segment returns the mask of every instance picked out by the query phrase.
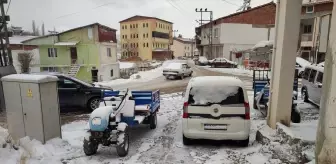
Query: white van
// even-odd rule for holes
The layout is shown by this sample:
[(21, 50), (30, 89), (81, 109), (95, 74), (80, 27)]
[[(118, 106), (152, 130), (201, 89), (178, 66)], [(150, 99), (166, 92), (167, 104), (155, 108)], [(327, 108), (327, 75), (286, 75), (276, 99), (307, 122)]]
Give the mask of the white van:
[(324, 71), (324, 67), (312, 65), (308, 65), (310, 66), (306, 66), (302, 77), (302, 84), (301, 95), (302, 99), (306, 102), (311, 102), (317, 105), (319, 105), (321, 100), (322, 90), (323, 77)]
[(250, 129), (250, 110), (248, 98), (243, 82), (239, 79), (235, 77), (217, 76), (204, 76), (193, 78), (190, 80), (184, 95), (183, 116), (182, 122), (183, 126), (183, 142), (186, 146), (191, 143), (192, 139), (228, 140), (234, 140), (241, 141), (242, 146), (248, 146)]

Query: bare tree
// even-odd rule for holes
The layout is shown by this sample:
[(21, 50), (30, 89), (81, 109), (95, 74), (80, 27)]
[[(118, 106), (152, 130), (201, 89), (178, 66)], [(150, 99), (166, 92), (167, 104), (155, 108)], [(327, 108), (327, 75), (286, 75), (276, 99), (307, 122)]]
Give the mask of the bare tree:
[(28, 52), (21, 52), (23, 53), (18, 53), (18, 57), (17, 58), (20, 66), (21, 72), (22, 73), (29, 73), (30, 66), (33, 60), (33, 54)]
[[(139, 46), (144, 46), (142, 45), (137, 44), (139, 43), (131, 43), (130, 40), (126, 40), (126, 42), (121, 43), (122, 54), (122, 58), (126, 58), (137, 55), (138, 51), (137, 53), (137, 50)], [(148, 43), (144, 45), (145, 47), (146, 47)]]
[(33, 20), (32, 23), (32, 30), (35, 37), (36, 35), (36, 27), (35, 20)]
[(44, 23), (42, 23), (42, 27), (41, 28), (42, 32), (42, 36), (46, 35), (45, 34), (45, 27)]

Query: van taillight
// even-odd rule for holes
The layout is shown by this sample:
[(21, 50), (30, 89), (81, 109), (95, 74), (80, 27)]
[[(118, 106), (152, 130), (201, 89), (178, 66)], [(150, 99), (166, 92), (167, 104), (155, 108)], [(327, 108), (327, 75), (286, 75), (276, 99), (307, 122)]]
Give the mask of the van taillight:
[(244, 103), (245, 109), (245, 118), (246, 120), (250, 120), (250, 107), (248, 102), (246, 102)]
[(188, 102), (184, 102), (183, 107), (183, 118), (188, 118)]

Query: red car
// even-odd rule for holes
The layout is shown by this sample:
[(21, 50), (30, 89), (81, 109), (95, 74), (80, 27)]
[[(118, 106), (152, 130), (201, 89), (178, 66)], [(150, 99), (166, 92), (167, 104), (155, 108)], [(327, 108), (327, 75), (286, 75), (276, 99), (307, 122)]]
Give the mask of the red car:
[(211, 67), (218, 68), (216, 67), (229, 68), (237, 68), (237, 63), (236, 63), (225, 58), (216, 58), (214, 59), (210, 61), (209, 60), (209, 64)]

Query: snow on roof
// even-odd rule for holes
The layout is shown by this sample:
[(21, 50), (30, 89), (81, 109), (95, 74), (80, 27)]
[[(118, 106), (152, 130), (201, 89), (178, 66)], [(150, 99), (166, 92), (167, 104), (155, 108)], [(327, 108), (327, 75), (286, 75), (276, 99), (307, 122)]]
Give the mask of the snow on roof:
[(9, 43), (12, 44), (19, 44), (19, 45), (23, 43), (21, 42), (27, 40), (37, 37), (35, 36), (19, 36), (15, 35), (11, 37), (9, 37)]
[(302, 66), (304, 67), (308, 65), (310, 65), (313, 64), (308, 61), (300, 57), (296, 57), (296, 62)]
[(206, 85), (219, 86), (237, 86), (244, 87), (244, 84), (239, 78), (230, 76), (203, 76), (199, 77), (196, 77), (191, 79), (190, 81), (190, 85), (193, 86), (202, 86)]
[(119, 65), (120, 69), (126, 69), (135, 68), (136, 66), (136, 64), (135, 63), (127, 62), (119, 62)]
[(58, 78), (56, 76), (46, 75), (28, 74), (13, 74), (1, 78), (2, 81), (11, 82), (16, 82), (33, 83), (42, 83), (54, 81), (58, 81)]
[(258, 42), (255, 46), (252, 47), (253, 50), (260, 48), (269, 47), (273, 47), (273, 41), (262, 41)]
[(75, 42), (58, 42), (53, 45), (60, 46), (73, 46), (77, 44), (78, 42), (79, 41)]

